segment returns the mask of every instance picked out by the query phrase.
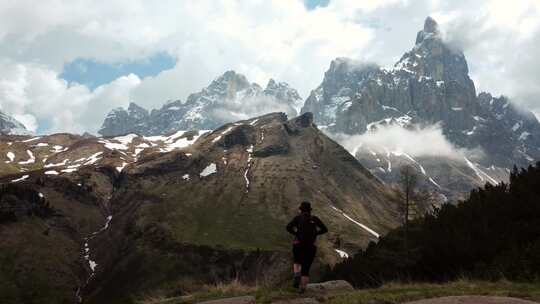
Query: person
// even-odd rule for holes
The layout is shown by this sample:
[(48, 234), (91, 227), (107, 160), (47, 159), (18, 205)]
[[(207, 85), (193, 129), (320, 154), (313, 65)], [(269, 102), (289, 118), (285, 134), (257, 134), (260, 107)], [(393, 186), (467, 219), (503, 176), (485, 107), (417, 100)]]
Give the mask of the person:
[(294, 277), (293, 284), (294, 288), (299, 288), (300, 293), (304, 293), (306, 287), (309, 282), (309, 275), (310, 269), (315, 257), (317, 249), (315, 244), (317, 236), (328, 232), (327, 228), (319, 218), (311, 214), (312, 209), (310, 202), (305, 201), (301, 203), (299, 208), (300, 214), (293, 218), (291, 222), (286, 226), (286, 230), (290, 233), (295, 236), (293, 243), (293, 265)]

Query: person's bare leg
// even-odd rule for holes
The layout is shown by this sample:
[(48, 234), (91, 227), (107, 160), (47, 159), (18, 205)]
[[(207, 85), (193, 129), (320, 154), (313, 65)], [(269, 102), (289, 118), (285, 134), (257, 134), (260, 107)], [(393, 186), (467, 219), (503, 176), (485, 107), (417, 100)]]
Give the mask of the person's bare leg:
[(309, 276), (301, 276), (300, 292), (301, 290), (302, 294), (306, 289), (306, 287), (309, 282)]
[(293, 270), (294, 274), (293, 281), (293, 286), (294, 288), (298, 288), (300, 286), (301, 280), (301, 264), (295, 264), (297, 263), (293, 264)]

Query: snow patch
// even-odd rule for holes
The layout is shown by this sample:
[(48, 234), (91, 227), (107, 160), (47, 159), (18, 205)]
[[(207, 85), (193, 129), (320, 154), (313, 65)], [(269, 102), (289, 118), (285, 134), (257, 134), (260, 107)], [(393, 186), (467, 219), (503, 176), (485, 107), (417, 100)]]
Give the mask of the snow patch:
[(464, 159), (468, 166), (474, 171), (477, 176), (481, 181), (485, 181), (487, 179), (488, 182), (495, 185), (499, 182), (484, 172), (480, 169), (466, 157), (464, 157)]
[(45, 168), (56, 167), (61, 166), (65, 166), (69, 160), (70, 159), (64, 159), (63, 161), (59, 163), (55, 163), (47, 164), (43, 167)]
[(100, 156), (104, 153), (102, 152), (98, 152), (94, 154), (87, 158), (87, 161), (83, 164), (86, 165), (90, 165), (95, 163), (102, 158), (98, 157)]
[(338, 249), (334, 249), (342, 259), (343, 257), (344, 259), (349, 258), (349, 254), (344, 251)]
[(200, 177), (204, 177), (217, 173), (217, 167), (215, 163), (211, 163), (205, 168), (203, 170), (200, 174)]
[(116, 169), (119, 173), (122, 172), (122, 171), (126, 166), (128, 163), (124, 161), (123, 163), (122, 161), (122, 165), (118, 167), (116, 167)]
[(69, 168), (61, 170), (61, 172), (66, 173), (70, 173), (74, 172), (78, 170), (77, 168)]
[(35, 163), (35, 157), (31, 151), (30, 150), (26, 150), (27, 153), (29, 157), (30, 158), (26, 161), (22, 161), (18, 163), (22, 165), (23, 165)]
[(25, 143), (37, 140), (41, 138), (42, 137), (36, 137), (32, 138), (22, 141), (24, 143)]
[(9, 152), (5, 155), (8, 157), (9, 161), (9, 162), (13, 162), (15, 158), (15, 154), (13, 152)]
[(365, 225), (355, 220), (341, 210), (332, 205), (331, 204), (331, 208), (338, 212), (350, 221), (357, 225), (368, 232), (369, 233), (377, 238), (381, 237), (380, 236), (379, 234)]
[(29, 178), (29, 175), (25, 175), (21, 177), (22, 178), (12, 180), (11, 182), (14, 183), (18, 182), (23, 181)]
[(246, 152), (248, 152), (247, 166), (246, 169), (244, 173), (244, 177), (246, 184), (246, 193), (250, 192), (249, 191), (250, 181), (248, 176), (250, 168), (251, 168), (252, 155), (254, 146), (252, 144), (250, 147), (246, 149)]
[(232, 126), (228, 128), (224, 131), (218, 136), (213, 139), (212, 142), (214, 143), (220, 140), (222, 137), (223, 136), (230, 132), (234, 127), (235, 126)]

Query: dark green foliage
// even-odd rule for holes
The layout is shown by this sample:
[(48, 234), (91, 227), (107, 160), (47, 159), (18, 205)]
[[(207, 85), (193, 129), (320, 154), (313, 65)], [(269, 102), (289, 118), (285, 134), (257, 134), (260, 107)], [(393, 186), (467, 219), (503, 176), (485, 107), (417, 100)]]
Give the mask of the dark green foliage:
[(434, 213), (409, 223), (408, 242), (408, 253), (404, 248), (404, 229), (400, 228), (393, 230), (376, 244), (372, 243), (368, 248), (336, 266), (329, 276), (348, 280), (358, 287), (377, 286), (387, 281), (398, 280), (431, 281), (445, 281), (465, 277), (492, 280), (503, 278), (514, 280), (532, 280), (540, 277), (540, 162), (536, 165), (519, 171), (515, 167), (511, 175), (509, 184), (487, 185), (482, 189), (473, 190), (468, 200), (461, 202), (456, 206), (448, 203)]

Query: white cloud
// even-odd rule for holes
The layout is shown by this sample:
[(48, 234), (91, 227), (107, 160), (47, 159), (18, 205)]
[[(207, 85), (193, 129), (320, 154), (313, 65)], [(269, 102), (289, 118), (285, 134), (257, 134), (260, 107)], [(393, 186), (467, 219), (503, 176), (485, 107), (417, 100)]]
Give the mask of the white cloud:
[(84, 86), (76, 84), (69, 85), (66, 81), (58, 78), (56, 73), (40, 65), (29, 63), (24, 64), (5, 61), (0, 61), (0, 70), (4, 71), (0, 76), (0, 108), (11, 114), (31, 130), (37, 129), (37, 122), (42, 122), (47, 125), (47, 131), (54, 132), (68, 131), (81, 133), (86, 130), (95, 132), (101, 123), (102, 119), (111, 108), (119, 106), (125, 106), (129, 103), (131, 90), (140, 84), (139, 78), (134, 75), (123, 76), (108, 84), (98, 87), (93, 92)]
[[(228, 1), (188, 1), (166, 0), (157, 3), (140, 0), (120, 0), (101, 2), (86, 0), (62, 0), (42, 1), (20, 0), (0, 2), (0, 61), (3, 69), (0, 78), (0, 106), (8, 113), (18, 115), (32, 125), (29, 114), (36, 118), (42, 130), (51, 131), (95, 130), (110, 109), (133, 100), (148, 108), (158, 107), (169, 99), (185, 99), (188, 94), (199, 90), (224, 71), (233, 69), (245, 74), (251, 80), (264, 85), (270, 77), (290, 83), (305, 98), (320, 82), (331, 60), (337, 57), (350, 57), (357, 60), (376, 62), (384, 66), (392, 65), (403, 53), (412, 47), (416, 33), (421, 28), (426, 15), (436, 16), (450, 37), (464, 47), (472, 75), (480, 89), (509, 95), (519, 102), (540, 112), (537, 97), (540, 93), (540, 84), (537, 80), (540, 63), (536, 55), (540, 50), (540, 1), (524, 0), (515, 3), (499, 0), (476, 1), (409, 0), (331, 0), (327, 7), (307, 11), (301, 1), (284, 0)], [(140, 80), (134, 75), (126, 76), (91, 92), (86, 87), (74, 84), (70, 85), (58, 78), (64, 64), (78, 58), (87, 58), (110, 63), (147, 57), (157, 52), (166, 52), (179, 59), (175, 67), (156, 76)]]
[(462, 159), (462, 155), (473, 155), (478, 158), (481, 154), (480, 150), (471, 151), (455, 147), (444, 135), (440, 126), (436, 125), (423, 128), (406, 129), (396, 125), (389, 126), (380, 128), (373, 132), (367, 132), (361, 135), (329, 134), (351, 153), (364, 147), (384, 154), (388, 152), (405, 153), (411, 156), (416, 157), (428, 156), (431, 157), (444, 157), (458, 159)]

